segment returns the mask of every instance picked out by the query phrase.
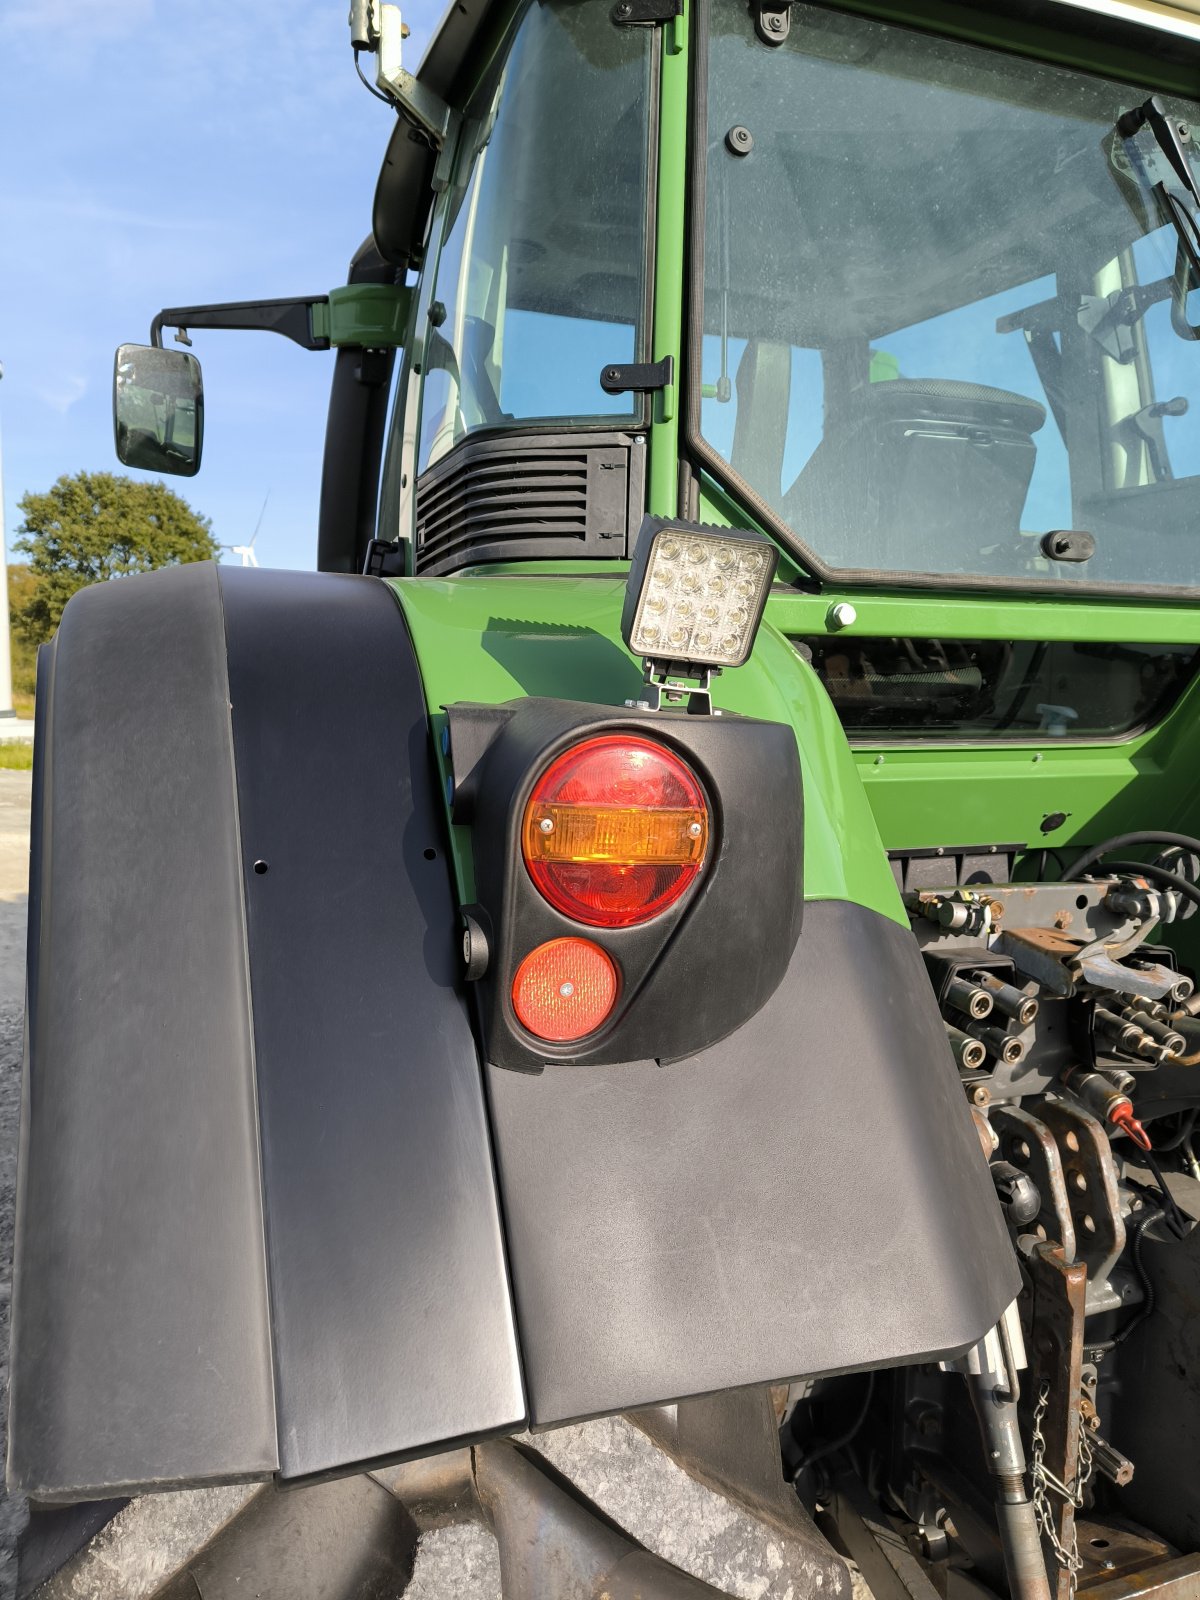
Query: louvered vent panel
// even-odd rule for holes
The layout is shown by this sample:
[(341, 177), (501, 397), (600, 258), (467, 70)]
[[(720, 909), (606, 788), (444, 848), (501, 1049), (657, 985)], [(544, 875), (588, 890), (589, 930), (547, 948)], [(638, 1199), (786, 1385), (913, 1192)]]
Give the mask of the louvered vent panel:
[(416, 571), (432, 575), (488, 561), (540, 558), (623, 557), (628, 553), (630, 522), (641, 523), (643, 444), (627, 435), (575, 435), (509, 436), (463, 443), (417, 481)]

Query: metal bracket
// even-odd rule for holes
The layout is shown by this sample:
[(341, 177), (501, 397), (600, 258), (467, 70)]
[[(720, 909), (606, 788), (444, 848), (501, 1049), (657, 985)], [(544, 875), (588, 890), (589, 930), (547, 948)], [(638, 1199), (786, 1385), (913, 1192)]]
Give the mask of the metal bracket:
[(330, 342), (326, 330), (319, 331), (313, 324), (323, 315), (327, 316), (328, 295), (321, 295), (299, 299), (289, 298), (168, 308), (159, 312), (151, 323), (151, 345), (162, 348), (163, 327), (178, 329), (176, 341), (190, 346), (187, 330), (210, 328), (226, 330), (258, 330), (275, 332), (310, 350), (328, 349)]
[(406, 333), (412, 291), (402, 285), (364, 283), (343, 285), (331, 290), (326, 300), (313, 305), (311, 313), (312, 334), (335, 348), (352, 347), (367, 349), (384, 349), (402, 347)]
[(618, 26), (643, 26), (664, 24), (683, 14), (683, 0), (618, 0), (610, 12), (611, 21)]
[(756, 33), (761, 41), (770, 46), (777, 46), (785, 42), (790, 32), (790, 12), (792, 0), (756, 0), (753, 9)]
[(602, 389), (609, 394), (628, 392), (642, 393), (663, 390), (674, 382), (674, 368), (673, 357), (669, 355), (656, 363), (638, 363), (619, 365), (608, 365), (601, 369), (600, 382)]
[(644, 663), (642, 695), (637, 701), (625, 701), (628, 708), (654, 712), (685, 709), (690, 714), (722, 715), (721, 711), (713, 707), (710, 687), (711, 679), (720, 673), (720, 668), (699, 668), (689, 665), (645, 659)]
[(405, 554), (403, 544), (399, 541), (385, 541), (373, 539), (368, 542), (363, 569), (363, 575), (380, 577), (405, 576)]
[(355, 52), (363, 50), (377, 54), (376, 83), (381, 94), (438, 150), (446, 143), (452, 115), (449, 106), (402, 66), (402, 44), (409, 31), (396, 4), (383, 4), (378, 0), (352, 0), (350, 15), (351, 42)]

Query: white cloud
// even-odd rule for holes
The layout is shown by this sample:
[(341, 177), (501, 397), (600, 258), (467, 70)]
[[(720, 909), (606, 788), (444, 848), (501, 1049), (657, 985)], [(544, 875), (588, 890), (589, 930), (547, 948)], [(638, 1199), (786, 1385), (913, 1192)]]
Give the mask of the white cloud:
[(76, 403), (83, 398), (89, 387), (87, 378), (78, 374), (60, 374), (48, 380), (44, 378), (33, 385), (33, 393), (42, 403), (61, 416), (65, 416)]
[(51, 411), (58, 411), (59, 416), (64, 416), (88, 391), (88, 380), (77, 373), (63, 373), (47, 382), (45, 378), (34, 384), (34, 393), (43, 405), (49, 405)]

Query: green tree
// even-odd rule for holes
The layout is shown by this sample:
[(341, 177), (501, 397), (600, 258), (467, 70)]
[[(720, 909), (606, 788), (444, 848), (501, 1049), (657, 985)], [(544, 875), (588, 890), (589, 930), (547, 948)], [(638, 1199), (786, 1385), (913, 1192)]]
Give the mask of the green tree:
[(8, 587), (13, 704), (18, 715), (31, 717), (35, 689), (37, 644), (26, 635), (21, 619), (31, 600), (38, 582), (27, 564), (9, 564), (8, 569)]
[(105, 472), (62, 475), (47, 493), (26, 493), (18, 503), (23, 519), (12, 548), (27, 554), (33, 581), (18, 601), (14, 596), (14, 619), (21, 635), (32, 644), (44, 642), (56, 629), (67, 601), (80, 589), (94, 583), (168, 566), (217, 558), (219, 552), (208, 521), (162, 482), (145, 482)]

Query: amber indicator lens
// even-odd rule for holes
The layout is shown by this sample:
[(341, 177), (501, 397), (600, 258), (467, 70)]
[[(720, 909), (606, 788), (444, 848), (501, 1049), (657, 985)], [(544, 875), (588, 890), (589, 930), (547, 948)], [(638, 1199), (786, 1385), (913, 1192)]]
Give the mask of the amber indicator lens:
[(586, 1037), (602, 1025), (613, 1009), (618, 989), (617, 967), (607, 953), (586, 939), (560, 938), (541, 945), (522, 960), (513, 982), (512, 1001), (518, 1020), (528, 1032), (547, 1042), (570, 1042)]
[(590, 739), (557, 758), (540, 778), (526, 807), (522, 832), (523, 853), (532, 881), (550, 904), (574, 920), (596, 927), (622, 927), (646, 921), (675, 903), (701, 871), (709, 844), (709, 814), (704, 794), (692, 771), (676, 754), (656, 742), (629, 734)]

